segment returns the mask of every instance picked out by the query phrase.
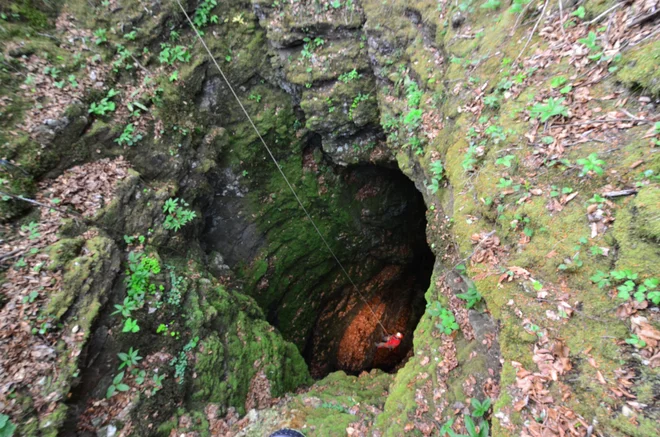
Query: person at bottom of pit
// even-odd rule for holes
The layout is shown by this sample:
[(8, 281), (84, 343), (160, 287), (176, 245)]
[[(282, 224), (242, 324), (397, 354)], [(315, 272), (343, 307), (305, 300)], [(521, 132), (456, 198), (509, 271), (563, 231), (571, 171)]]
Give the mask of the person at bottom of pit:
[(398, 331), (395, 335), (385, 336), (382, 342), (377, 343), (376, 345), (378, 349), (384, 349), (393, 350), (397, 348), (400, 344), (403, 338), (403, 334)]

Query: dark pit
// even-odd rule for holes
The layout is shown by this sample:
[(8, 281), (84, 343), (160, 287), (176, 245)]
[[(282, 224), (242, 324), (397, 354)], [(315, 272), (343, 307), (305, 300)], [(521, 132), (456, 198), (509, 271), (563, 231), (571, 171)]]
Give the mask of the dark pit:
[[(321, 231), (357, 286), (353, 286), (303, 215), (298, 206), (286, 191), (278, 192), (273, 207), (253, 224), (244, 219), (250, 195), (227, 190), (228, 180), (221, 181), (222, 191), (207, 217), (206, 248), (211, 258), (217, 257), (216, 249), (224, 248), (222, 261), (245, 277), (244, 290), (258, 301), (270, 322), (281, 331), (284, 337), (297, 345), (309, 366), (312, 376), (319, 378), (339, 369), (354, 375), (376, 368), (389, 372), (396, 371), (412, 353), (413, 332), (425, 309), (424, 294), (428, 288), (435, 258), (426, 242), (426, 209), (423, 198), (412, 181), (396, 168), (372, 165), (309, 171), (303, 177), (317, 177), (332, 186), (318, 196), (311, 193), (311, 200), (300, 195)], [(394, 350), (377, 350), (375, 345), (387, 333), (393, 334), (398, 331), (404, 334), (403, 342)], [(296, 190), (303, 191), (299, 182)]]

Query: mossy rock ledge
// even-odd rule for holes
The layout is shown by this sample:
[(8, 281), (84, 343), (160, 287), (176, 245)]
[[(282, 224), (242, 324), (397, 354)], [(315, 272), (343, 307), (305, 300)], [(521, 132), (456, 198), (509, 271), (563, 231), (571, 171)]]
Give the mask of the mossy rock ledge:
[[(612, 0), (556, 3), (487, 1), (435, 2), (424, 0), (181, 1), (205, 40), (202, 46), (176, 2), (122, 0), (0, 1), (0, 350), (0, 436), (266, 436), (280, 428), (298, 429), (308, 436), (546, 435), (655, 437), (660, 419), (660, 147), (660, 43), (656, 13), (643, 0), (619, 5)], [(393, 350), (375, 348), (384, 335), (403, 331), (401, 346)]]

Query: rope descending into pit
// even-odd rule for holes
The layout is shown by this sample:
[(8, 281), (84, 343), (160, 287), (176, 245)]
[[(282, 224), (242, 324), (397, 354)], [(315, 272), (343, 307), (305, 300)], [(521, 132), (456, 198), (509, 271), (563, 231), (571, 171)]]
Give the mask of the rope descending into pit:
[(292, 193), (295, 198), (324, 244), (335, 260), (348, 280), (374, 316), (377, 322), (388, 336), (389, 334), (387, 330), (380, 321), (378, 317), (344, 267), (322, 234), (309, 213), (301, 201), (290, 182), (251, 118), (213, 55), (196, 27), (179, 0), (175, 0), (188, 22), (220, 73), (227, 86), (233, 95), (252, 127)]

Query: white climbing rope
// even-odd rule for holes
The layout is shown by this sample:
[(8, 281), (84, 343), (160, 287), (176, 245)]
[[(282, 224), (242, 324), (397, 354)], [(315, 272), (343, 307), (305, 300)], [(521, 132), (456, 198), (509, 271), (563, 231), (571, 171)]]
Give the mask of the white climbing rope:
[(220, 73), (224, 81), (236, 100), (275, 165), (295, 198), (324, 244), (337, 263), (348, 280), (374, 316), (377, 322), (388, 336), (389, 334), (387, 330), (380, 321), (378, 317), (358, 288), (320, 231), (316, 224), (298, 196), (290, 182), (251, 118), (227, 78), (196, 27), (179, 0), (175, 0), (193, 30)]

